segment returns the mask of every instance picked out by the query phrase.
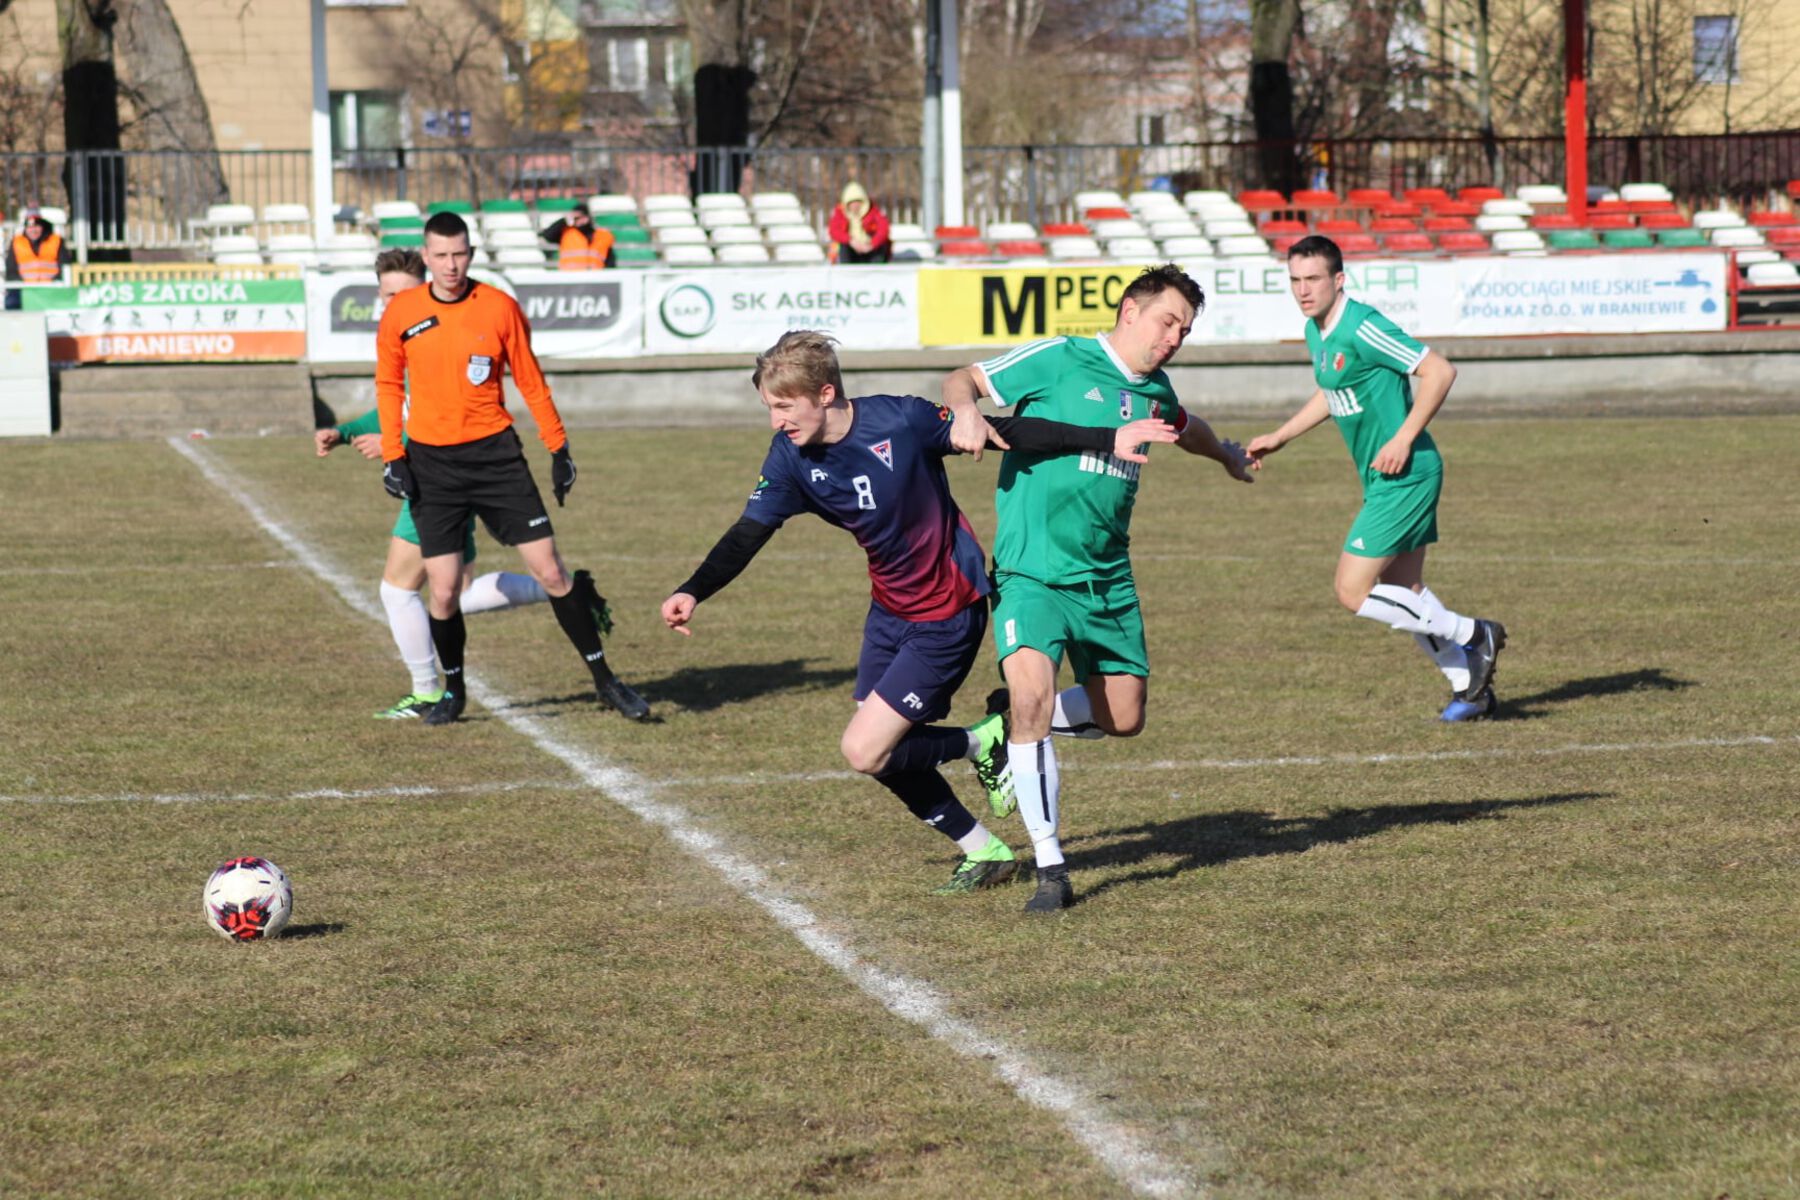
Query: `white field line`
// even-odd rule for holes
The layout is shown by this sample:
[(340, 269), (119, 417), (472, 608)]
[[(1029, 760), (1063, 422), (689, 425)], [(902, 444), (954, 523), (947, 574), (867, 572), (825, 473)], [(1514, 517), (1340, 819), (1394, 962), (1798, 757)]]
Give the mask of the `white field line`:
[[(1159, 760), (1097, 764), (1061, 761), (1062, 772), (1190, 772), (1210, 770), (1253, 770), (1340, 765), (1373, 765), (1447, 761), (1547, 758), (1574, 755), (1635, 754), (1706, 748), (1774, 747), (1800, 744), (1800, 737), (1745, 736), (1628, 743), (1595, 743), (1536, 748), (1502, 748), (1400, 753), (1312, 755), (1259, 758)], [(856, 773), (843, 770), (793, 773), (754, 773), (671, 779), (661, 786), (671, 789), (821, 782), (860, 778)]]
[(83, 576), (93, 574), (120, 573), (142, 574), (152, 572), (184, 573), (203, 572), (238, 572), (254, 570), (294, 570), (299, 565), (287, 559), (241, 563), (128, 563), (94, 562), (70, 565), (0, 568), (0, 577), (21, 576)]
[[(828, 930), (808, 907), (787, 895), (762, 867), (701, 826), (685, 809), (655, 800), (655, 786), (634, 771), (560, 739), (538, 719), (517, 713), (510, 698), (478, 681), (469, 680), (470, 693), (490, 714), (572, 769), (578, 777), (618, 805), (661, 830), (680, 847), (712, 868), (743, 896), (757, 905), (812, 952), (893, 1014), (920, 1027), (967, 1058), (988, 1060), (996, 1073), (1026, 1102), (1057, 1115), (1080, 1144), (1123, 1184), (1137, 1194), (1160, 1197), (1203, 1195), (1197, 1181), (1181, 1166), (1147, 1144), (1137, 1132), (1108, 1118), (1085, 1087), (1048, 1073), (1023, 1052), (952, 1013), (947, 998), (928, 983), (885, 968), (861, 955), (847, 939)], [(245, 510), (264, 531), (336, 592), (348, 606), (375, 621), (385, 619), (367, 592), (276, 519), (209, 453), (182, 439), (170, 437), (169, 444)]]
[(242, 803), (275, 803), (323, 800), (371, 800), (424, 798), (464, 795), (481, 795), (522, 791), (577, 791), (582, 785), (566, 780), (518, 780), (450, 786), (421, 785), (356, 789), (325, 788), (283, 793), (160, 793), (128, 792), (87, 795), (58, 795), (52, 794), (0, 795), (0, 804), (41, 805), (74, 805), (128, 803), (166, 805)]

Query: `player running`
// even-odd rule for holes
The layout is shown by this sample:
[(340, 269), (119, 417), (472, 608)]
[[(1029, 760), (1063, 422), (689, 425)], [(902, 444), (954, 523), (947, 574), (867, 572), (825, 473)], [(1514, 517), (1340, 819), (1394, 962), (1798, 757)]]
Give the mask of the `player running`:
[[(1450, 612), (1422, 581), (1426, 547), (1438, 540), (1436, 512), (1443, 479), (1442, 460), (1426, 427), (1442, 405), (1457, 373), (1442, 355), (1417, 342), (1374, 308), (1347, 296), (1340, 248), (1326, 237), (1308, 236), (1289, 249), (1290, 285), (1306, 321), (1305, 333), (1318, 390), (1299, 411), (1274, 432), (1253, 439), (1246, 449), (1258, 470), (1263, 459), (1329, 418), (1335, 421), (1362, 479), (1363, 506), (1346, 536), (1335, 577), (1336, 597), (1351, 612), (1409, 633), (1448, 679), (1453, 694), (1440, 719), (1455, 722), (1491, 717), (1498, 705), (1491, 685), (1498, 653), (1506, 645), (1506, 631), (1500, 623)], [(1415, 396), (1409, 382), (1415, 374), (1420, 382)]]
[(616, 678), (604, 656), (600, 635), (610, 631), (610, 613), (589, 576), (571, 576), (556, 548), (551, 523), (504, 403), (501, 378), (509, 368), (536, 421), (540, 437), (552, 454), (552, 485), (559, 507), (577, 477), (559, 415), (530, 345), (530, 329), (517, 303), (503, 292), (475, 281), (467, 274), (472, 255), (466, 224), (455, 213), (437, 213), (426, 222), (424, 256), (432, 282), (400, 293), (387, 305), (378, 329), (376, 380), (386, 487), (390, 494), (410, 502), (430, 587), (429, 615), (432, 639), (444, 672), (443, 695), (422, 718), (429, 725), (458, 721), (468, 698), (462, 676), (466, 633), (459, 604), (463, 554), (470, 514), (479, 515), (498, 541), (513, 546), (546, 594), (567, 639), (588, 665), (600, 702), (637, 721), (649, 718), (649, 707), (635, 691)]
[[(840, 751), (855, 770), (873, 776), (924, 822), (955, 842), (965, 856), (939, 894), (962, 893), (1003, 883), (1017, 870), (1013, 850), (966, 811), (937, 767), (961, 757), (971, 760), (995, 811), (1003, 816), (1013, 805), (999, 754), (1005, 742), (1005, 718), (995, 713), (968, 729), (939, 725), (979, 652), (986, 628), (989, 585), (981, 548), (950, 492), (942, 459), (961, 449), (977, 456), (985, 444), (1029, 446), (1042, 455), (1078, 451), (1135, 465), (1144, 461), (1141, 443), (1175, 440), (1174, 430), (1159, 420), (1137, 420), (1121, 428), (1077, 428), (1045, 421), (1000, 421), (992, 428), (974, 412), (955, 422), (950, 411), (915, 396), (847, 396), (831, 338), (823, 333), (793, 330), (760, 356), (752, 379), (775, 430), (759, 479), (739, 521), (721, 538), (698, 569), (661, 606), (667, 626), (686, 635), (696, 607), (736, 578), (785, 520), (809, 511), (852, 534), (867, 553), (872, 589), (854, 695), (860, 706), (841, 736)], [(959, 423), (965, 440), (952, 441)]]
[[(1038, 886), (1025, 911), (1052, 914), (1073, 904), (1073, 891), (1058, 835), (1060, 778), (1051, 735), (1131, 737), (1143, 730), (1149, 671), (1143, 625), (1128, 552), (1130, 522), (1142, 460), (1104, 452), (1052, 458), (1016, 445), (1004, 455), (997, 491), (994, 636), (1010, 696), (1011, 718), (1007, 755), (1018, 808), (1034, 846)], [(965, 420), (979, 394), (1001, 406), (1083, 426), (1115, 431), (1145, 417), (1171, 422), (1182, 450), (1215, 460), (1235, 479), (1252, 482), (1242, 450), (1182, 408), (1162, 367), (1183, 344), (1205, 303), (1201, 288), (1174, 264), (1146, 270), (1124, 290), (1110, 334), (1041, 340), (952, 373), (944, 383), (944, 399)], [(1056, 675), (1066, 654), (1077, 686), (1057, 692)]]
[[(403, 501), (393, 530), (379, 591), (394, 641), (411, 676), (413, 690), (390, 708), (374, 714), (379, 719), (414, 719), (430, 709), (442, 696), (426, 607), (418, 591), (427, 579), (409, 503)], [(474, 522), (471, 517), (465, 542), (460, 607), (464, 613), (479, 613), (542, 602), (548, 597), (530, 576), (495, 571), (476, 577), (472, 568), (475, 557)], [(378, 408), (351, 421), (314, 431), (316, 454), (323, 458), (339, 445), (350, 444), (367, 459), (381, 461)], [(376, 258), (379, 307), (383, 308), (396, 294), (425, 282), (426, 270), (421, 254), (411, 249), (384, 250)]]

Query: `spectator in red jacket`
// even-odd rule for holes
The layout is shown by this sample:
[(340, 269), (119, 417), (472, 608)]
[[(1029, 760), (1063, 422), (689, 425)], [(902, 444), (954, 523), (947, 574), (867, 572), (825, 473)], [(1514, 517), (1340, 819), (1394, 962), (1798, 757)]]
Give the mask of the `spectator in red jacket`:
[(835, 246), (835, 261), (841, 263), (891, 262), (892, 250), (888, 217), (874, 206), (862, 185), (853, 180), (844, 187), (840, 201), (829, 219), (828, 233)]

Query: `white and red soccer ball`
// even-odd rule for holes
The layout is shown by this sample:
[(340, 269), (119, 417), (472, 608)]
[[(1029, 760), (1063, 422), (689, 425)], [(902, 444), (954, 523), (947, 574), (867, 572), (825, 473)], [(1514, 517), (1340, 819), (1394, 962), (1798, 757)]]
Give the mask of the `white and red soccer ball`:
[(203, 910), (210, 927), (222, 937), (239, 942), (273, 938), (279, 935), (291, 917), (293, 900), (290, 882), (281, 868), (264, 858), (251, 856), (231, 859), (214, 870), (203, 889)]

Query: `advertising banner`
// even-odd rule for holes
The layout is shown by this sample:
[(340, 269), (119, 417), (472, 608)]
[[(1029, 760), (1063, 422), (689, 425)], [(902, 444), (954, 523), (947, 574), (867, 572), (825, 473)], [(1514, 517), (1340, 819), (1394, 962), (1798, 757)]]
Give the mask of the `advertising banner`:
[[(532, 329), (533, 350), (540, 359), (618, 357), (641, 354), (645, 282), (638, 272), (564, 272), (544, 270), (515, 270), (503, 277), (483, 270), (472, 273), (477, 280), (505, 291), (519, 302)], [(312, 272), (307, 275), (308, 357), (313, 362), (375, 362), (375, 337), (379, 320), (376, 278), (372, 272)]]
[(1567, 255), (1538, 258), (1478, 258), (1450, 260), (1455, 269), (1455, 294), (1449, 304), (1428, 307), (1416, 324), (1423, 336), (1482, 336), (1536, 334), (1625, 334), (1723, 330), (1728, 322), (1727, 257), (1719, 253), (1658, 253), (1654, 254)]
[(846, 351), (918, 348), (920, 341), (918, 271), (892, 266), (801, 268), (770, 267), (650, 273), (644, 325), (645, 346), (650, 353), (757, 353), (793, 328), (818, 329), (832, 334)]
[(23, 290), (23, 309), (45, 314), (51, 360), (57, 363), (134, 362), (299, 361), (306, 353), (305, 291), (301, 280), (156, 280), (152, 279), (69, 287), (42, 287)]

